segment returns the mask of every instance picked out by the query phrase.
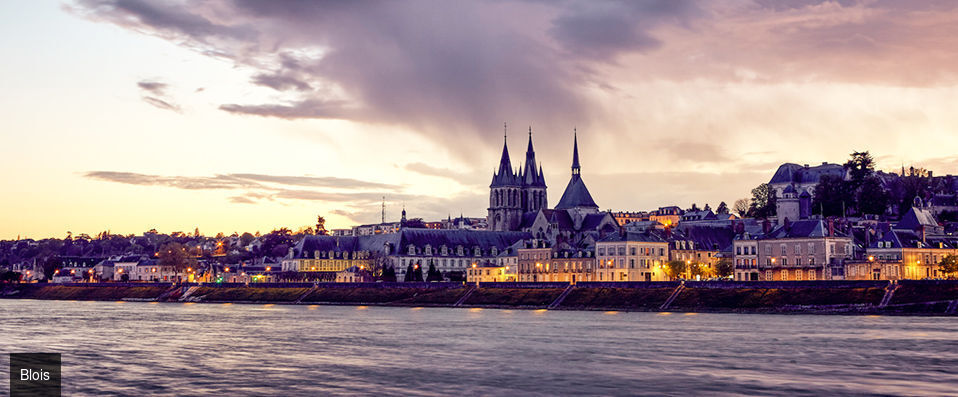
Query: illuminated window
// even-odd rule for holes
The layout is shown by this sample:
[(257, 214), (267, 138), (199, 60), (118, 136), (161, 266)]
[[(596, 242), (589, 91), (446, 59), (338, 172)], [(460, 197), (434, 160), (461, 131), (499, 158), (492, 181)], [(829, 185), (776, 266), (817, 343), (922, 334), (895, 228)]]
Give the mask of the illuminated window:
[(781, 276), (781, 280), (785, 281), (788, 280), (788, 271), (783, 269), (780, 274)]

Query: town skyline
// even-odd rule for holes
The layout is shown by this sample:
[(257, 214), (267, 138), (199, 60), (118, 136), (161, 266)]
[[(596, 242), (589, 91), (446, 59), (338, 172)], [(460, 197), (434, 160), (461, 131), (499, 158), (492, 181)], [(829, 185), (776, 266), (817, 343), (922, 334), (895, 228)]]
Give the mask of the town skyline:
[(530, 125), (554, 206), (569, 171), (573, 129), (578, 129), (583, 175), (602, 210), (646, 210), (669, 205), (733, 203), (767, 180), (781, 163), (842, 163), (852, 151), (870, 150), (880, 170), (894, 171), (914, 165), (944, 174), (958, 173), (958, 162), (948, 148), (957, 143), (958, 117), (950, 111), (956, 85), (953, 22), (958, 16), (950, 6), (864, 2), (767, 5), (759, 2), (736, 5), (687, 2), (609, 3), (597, 8), (583, 3), (470, 2), (457, 9), (412, 2), (399, 6), (367, 3), (328, 7), (229, 3), (162, 5), (135, 2), (79, 1), (0, 4), (4, 33), (0, 48), (11, 57), (0, 69), (9, 80), (3, 108), (2, 181), (8, 192), (0, 200), (0, 239), (62, 237), (66, 232), (95, 234), (107, 230), (125, 235), (150, 230), (225, 233), (303, 226), (322, 213), (330, 229), (379, 221), (382, 195), (387, 197), (386, 220), (397, 220), (404, 203), (411, 216), (432, 220), (452, 215), (485, 216), (488, 183), (502, 145), (502, 121), (509, 123), (509, 144), (519, 153)]

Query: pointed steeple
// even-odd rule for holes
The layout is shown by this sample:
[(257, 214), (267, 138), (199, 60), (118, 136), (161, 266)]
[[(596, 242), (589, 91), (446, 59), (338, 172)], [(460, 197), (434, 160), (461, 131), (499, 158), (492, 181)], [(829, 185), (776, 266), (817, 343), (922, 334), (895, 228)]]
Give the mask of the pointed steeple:
[(504, 122), (504, 142), (499, 168), (494, 174), (491, 186), (512, 185), (515, 181), (515, 176), (508, 151), (507, 140), (507, 126)]
[(574, 146), (572, 166), (572, 174), (574, 177), (580, 175), (580, 168), (578, 151), (577, 142), (577, 131), (574, 127)]
[(522, 174), (521, 174), (523, 185), (529, 186), (538, 185), (539, 173), (537, 172), (535, 154), (532, 141), (532, 130), (530, 125), (529, 130), (529, 137), (524, 167), (522, 169)]

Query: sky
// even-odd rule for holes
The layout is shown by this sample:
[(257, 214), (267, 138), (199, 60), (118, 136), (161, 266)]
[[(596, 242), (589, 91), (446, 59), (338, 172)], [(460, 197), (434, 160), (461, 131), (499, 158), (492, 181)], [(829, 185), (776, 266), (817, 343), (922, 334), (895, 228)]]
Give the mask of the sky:
[(886, 171), (914, 165), (943, 174), (958, 173), (958, 111), (958, 5), (950, 1), (534, 1), (204, 1), (81, 0), (0, 2), (0, 187), (0, 239), (59, 237), (75, 234), (193, 231), (211, 234), (307, 227), (323, 214), (330, 229), (379, 221), (384, 197), (386, 221), (398, 219), (403, 206), (411, 217), (486, 216), (489, 183), (502, 151), (504, 122), (515, 168), (524, 157), (529, 127), (549, 188), (549, 205), (556, 204), (569, 178), (573, 129), (577, 130), (583, 178), (602, 210), (648, 210), (668, 205), (732, 203), (769, 178), (781, 163), (844, 162), (852, 151), (869, 150)]

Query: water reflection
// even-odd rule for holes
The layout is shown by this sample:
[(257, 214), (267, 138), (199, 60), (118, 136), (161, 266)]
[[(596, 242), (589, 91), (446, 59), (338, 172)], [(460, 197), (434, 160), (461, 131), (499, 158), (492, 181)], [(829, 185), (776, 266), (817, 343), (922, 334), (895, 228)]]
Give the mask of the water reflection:
[[(958, 322), (955, 318), (707, 314), (691, 316), (650, 313), (551, 311), (545, 316), (538, 312), (479, 309), (409, 308), (318, 306), (206, 305), (9, 300), (0, 300), (0, 352), (63, 352), (65, 395), (327, 395), (384, 394), (451, 395), (661, 394), (840, 395), (878, 394), (953, 395), (958, 379)], [(0, 360), (0, 373), (7, 372), (8, 360)]]

